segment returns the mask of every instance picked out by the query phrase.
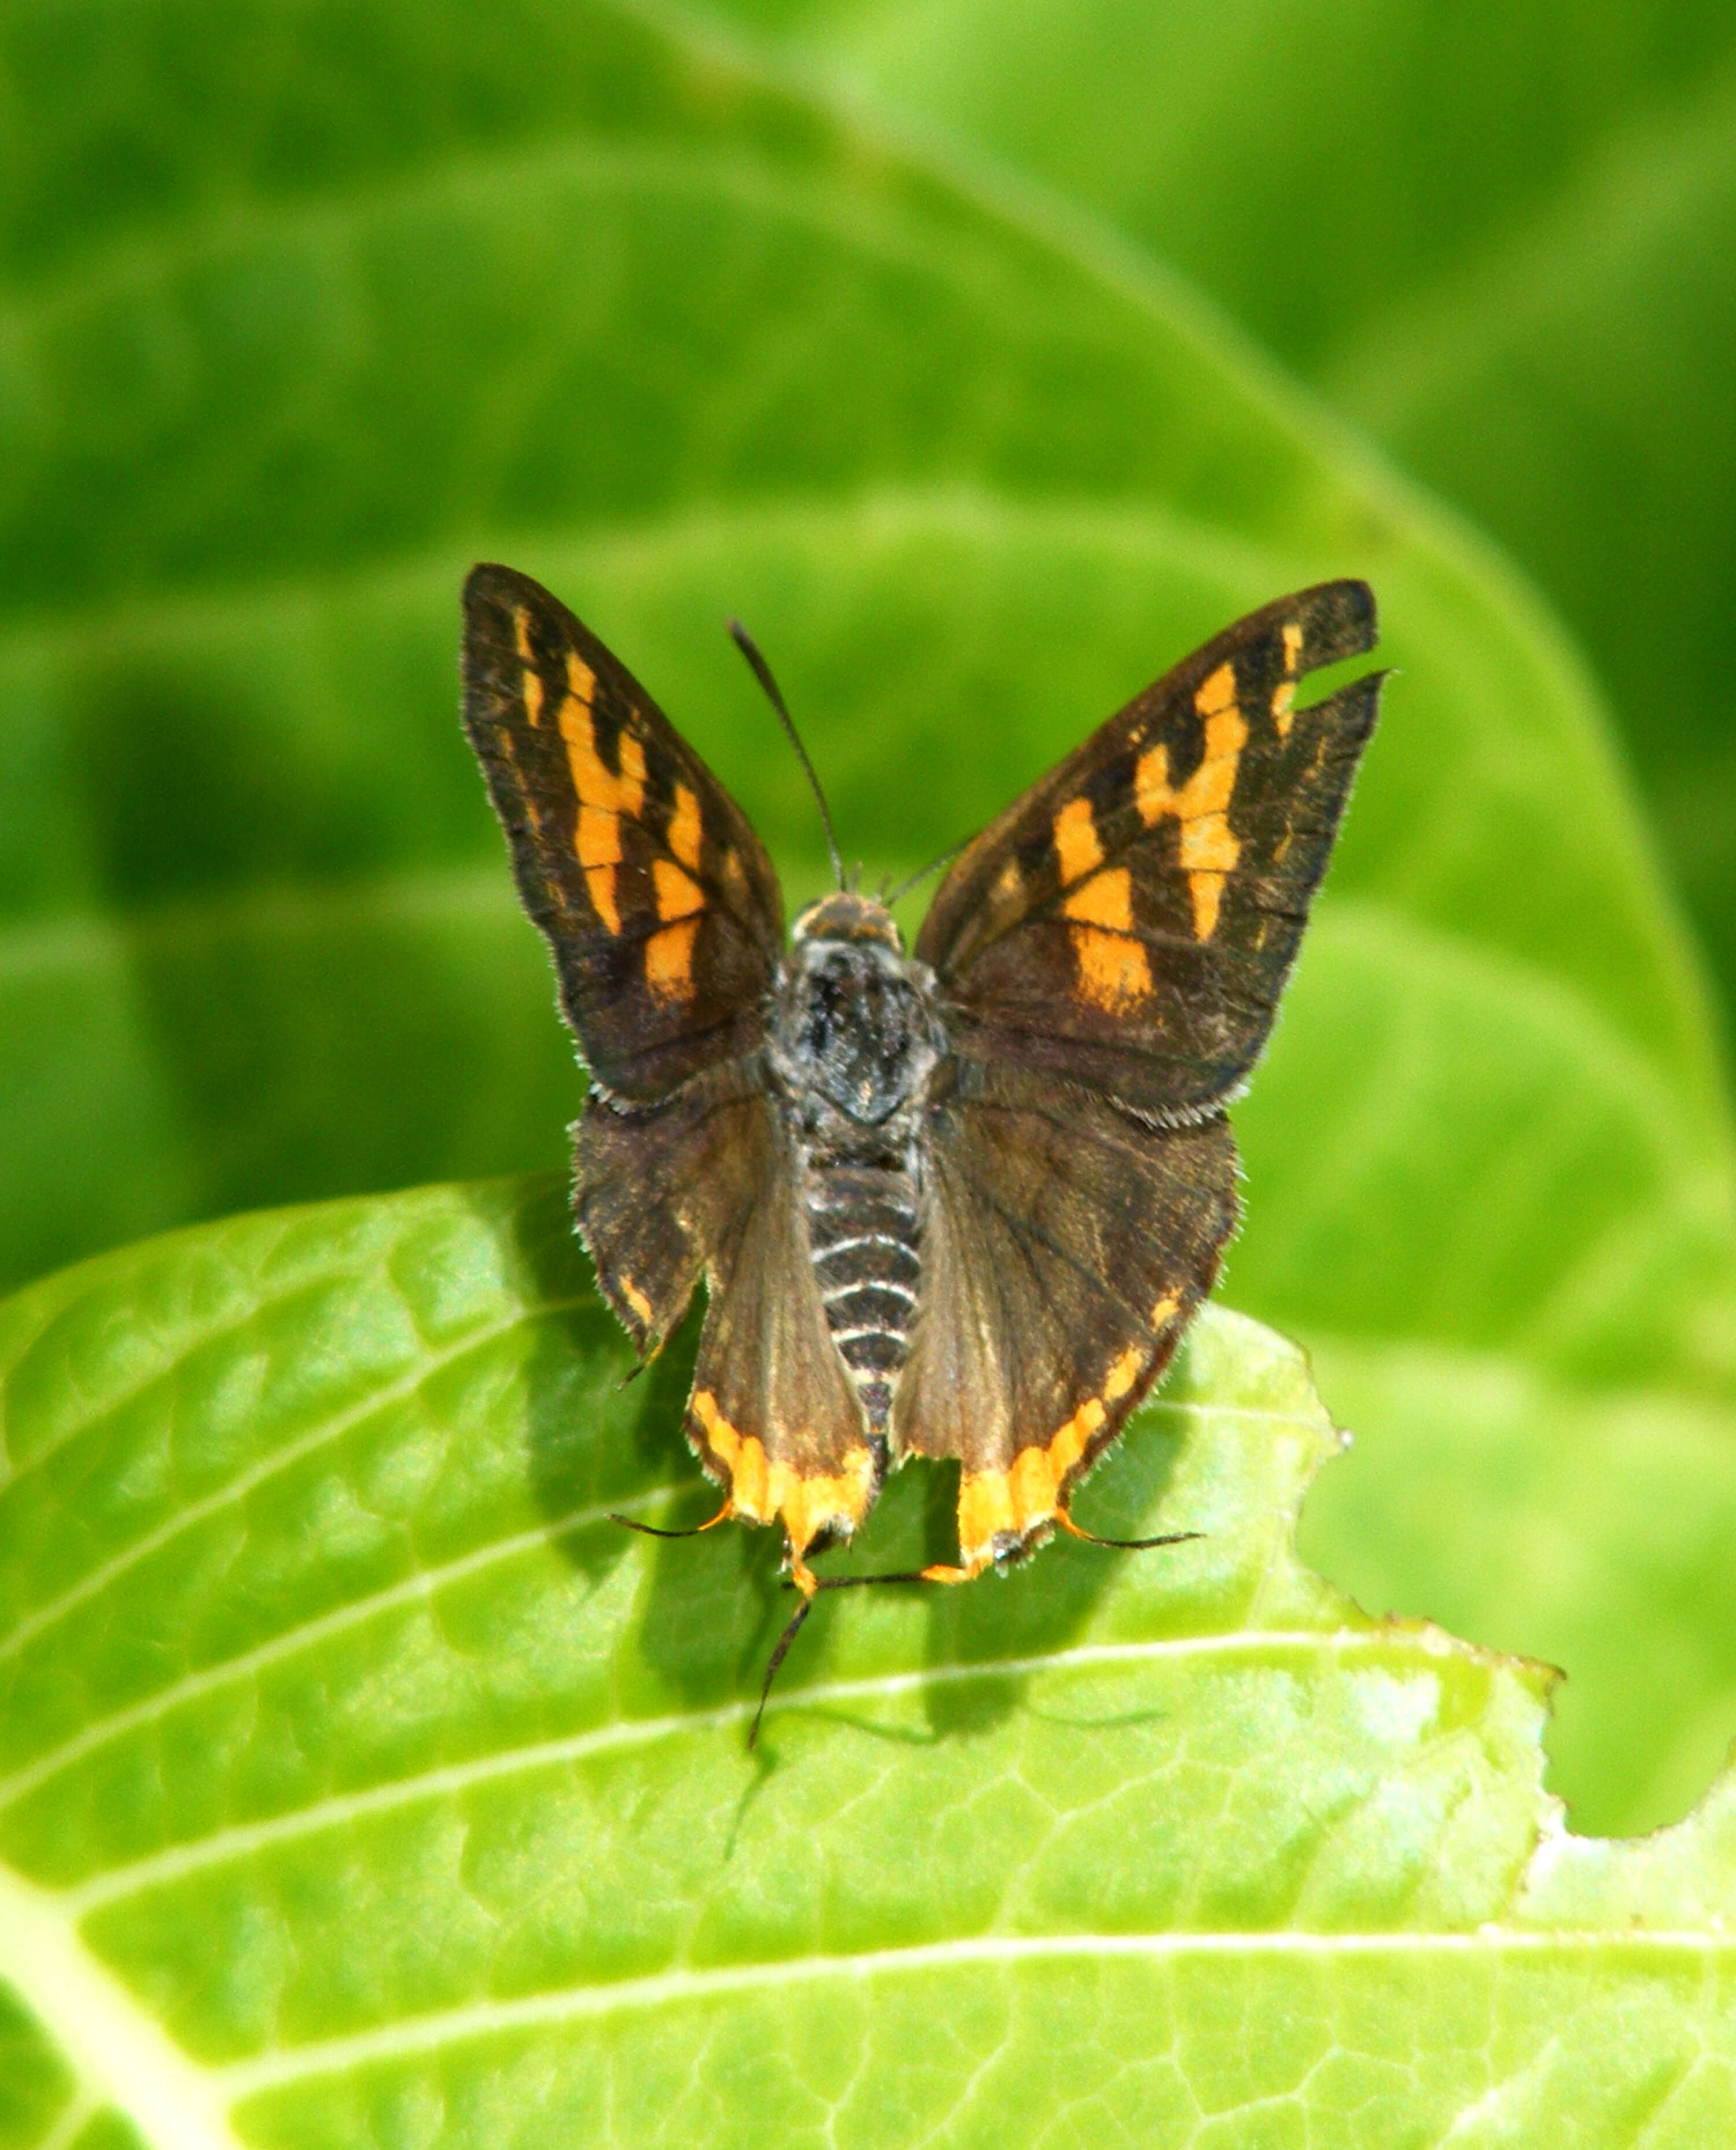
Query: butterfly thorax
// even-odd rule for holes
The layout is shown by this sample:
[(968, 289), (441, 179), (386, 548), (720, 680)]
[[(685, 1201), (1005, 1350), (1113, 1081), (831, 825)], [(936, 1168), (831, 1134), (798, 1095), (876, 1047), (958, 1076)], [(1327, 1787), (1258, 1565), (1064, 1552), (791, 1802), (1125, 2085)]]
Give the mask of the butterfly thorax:
[(925, 967), (906, 958), (896, 926), (884, 906), (842, 891), (812, 906), (798, 919), (779, 988), (770, 1055), (802, 1157), (801, 1198), (814, 1264), (832, 1340), (850, 1373), (872, 1431), (884, 1432), (918, 1307), (925, 1191), (921, 1133), (925, 1089), (946, 1045)]

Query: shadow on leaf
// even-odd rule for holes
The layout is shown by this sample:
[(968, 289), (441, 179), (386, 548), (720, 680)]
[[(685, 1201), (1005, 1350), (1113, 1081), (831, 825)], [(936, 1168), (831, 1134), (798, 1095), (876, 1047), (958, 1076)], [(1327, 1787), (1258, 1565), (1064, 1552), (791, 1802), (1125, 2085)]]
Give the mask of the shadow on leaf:
[[(630, 1556), (643, 1563), (649, 1586), (631, 1653), (648, 1675), (643, 1707), (654, 1712), (673, 1692), (688, 1707), (708, 1710), (756, 1697), (770, 1658), (792, 1609), (777, 1535), (770, 1530), (728, 1527), (679, 1541), (637, 1537), (597, 1512), (612, 1507), (672, 1530), (691, 1528), (714, 1516), (719, 1496), (694, 1460), (681, 1431), (704, 1313), (699, 1300), (663, 1351), (637, 1374), (628, 1341), (595, 1291), (588, 1261), (573, 1232), (565, 1187), (553, 1177), (527, 1183), (513, 1232), (527, 1303), (562, 1308), (542, 1320), (525, 1366), (527, 1451), (536, 1501), (553, 1526), (589, 1518), (555, 1535), (561, 1556), (594, 1582)], [(926, 1682), (922, 1694), (931, 1735), (966, 1737), (991, 1730), (1021, 1704), (1025, 1683), (1012, 1666), (1066, 1650), (1088, 1630), (1123, 1559), (1144, 1557), (1062, 1540), (1012, 1571), (956, 1588), (912, 1583), (825, 1593), (777, 1685), (765, 1737), (775, 1759), (779, 1723), (788, 1724), (809, 1690), (944, 1668), (951, 1676)], [(956, 1558), (957, 1466), (914, 1466), (893, 1472), (858, 1542), (817, 1558), (825, 1576), (896, 1574)], [(1091, 1526), (1119, 1535), (1158, 1527), (1178, 1449), (1178, 1436), (1147, 1422), (1105, 1460), (1103, 1483), (1084, 1496)], [(622, 1703), (630, 1710), (633, 1674), (623, 1665)], [(902, 1741), (913, 1735), (903, 1724), (876, 1728)]]

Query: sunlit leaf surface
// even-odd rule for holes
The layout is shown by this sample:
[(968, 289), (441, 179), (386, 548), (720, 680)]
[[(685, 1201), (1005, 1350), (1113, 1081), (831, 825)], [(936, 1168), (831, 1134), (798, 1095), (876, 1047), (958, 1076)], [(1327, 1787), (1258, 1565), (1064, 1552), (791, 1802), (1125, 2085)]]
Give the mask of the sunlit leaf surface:
[[(0, 1981), (7, 2145), (383, 2146), (1062, 2142), (1090, 2132), (1147, 2144), (1496, 2142), (1705, 2145), (1736, 2122), (1721, 1910), (1733, 1895), (1724, 1810), (1629, 1850), (1567, 1836), (1538, 1784), (1545, 1676), (1416, 1624), (1372, 1623), (1298, 1565), (1290, 1537), (1303, 1489), (1338, 1443), (1296, 1350), (1241, 1316), (1212, 1311), (1082, 1504), (1099, 1527), (1190, 1527), (1199, 1542), (1144, 1558), (1067, 1543), (966, 1591), (844, 1593), (805, 1632), (752, 1755), (744, 1741), (765, 1654), (788, 1611), (770, 1534), (736, 1529), (656, 1545), (607, 1521), (608, 1510), (675, 1522), (709, 1507), (678, 1431), (683, 1354), (623, 1389), (626, 1352), (573, 1245), (558, 1184), (540, 1180), (247, 1217), (100, 1259), (0, 1307), (7, 1481), (0, 1503)], [(909, 1470), (853, 1560), (902, 1566), (946, 1531), (946, 1481)]]

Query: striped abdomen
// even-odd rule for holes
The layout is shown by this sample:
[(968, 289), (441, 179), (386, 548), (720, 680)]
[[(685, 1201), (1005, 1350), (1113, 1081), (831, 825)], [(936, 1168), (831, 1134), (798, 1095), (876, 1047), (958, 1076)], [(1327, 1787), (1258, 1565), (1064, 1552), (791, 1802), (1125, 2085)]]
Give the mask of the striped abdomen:
[(886, 1165), (839, 1161), (810, 1167), (805, 1189), (805, 1204), (815, 1271), (833, 1340), (852, 1375), (871, 1428), (885, 1429), (914, 1322), (920, 1289), (919, 1214), (915, 1184), (908, 1171)]

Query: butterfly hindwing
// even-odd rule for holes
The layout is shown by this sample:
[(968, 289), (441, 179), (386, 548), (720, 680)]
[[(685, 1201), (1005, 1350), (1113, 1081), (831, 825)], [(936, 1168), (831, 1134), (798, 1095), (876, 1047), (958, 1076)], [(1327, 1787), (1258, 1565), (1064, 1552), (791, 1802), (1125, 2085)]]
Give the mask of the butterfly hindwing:
[(1195, 1308), (1209, 1293), (1235, 1217), (1234, 1143), (1223, 1117), (1165, 1129), (1038, 1073), (961, 1063), (932, 1101), (931, 1205), (924, 1240), (922, 1305), (894, 1412), (894, 1441), (900, 1451), (960, 1460), (959, 1544), (966, 1572), (1023, 1548), (1067, 1503), (1068, 1494), (1161, 1372)]
[(676, 1097), (653, 1107), (634, 1107), (593, 1093), (576, 1133), (577, 1218), (606, 1295), (643, 1353), (655, 1350), (680, 1317), (703, 1271), (709, 1295), (687, 1421), (688, 1438), (707, 1469), (729, 1492), (731, 1513), (749, 1522), (782, 1522), (796, 1555), (829, 1534), (847, 1534), (865, 1517), (879, 1490), (881, 1464), (867, 1441), (860, 1409), (829, 1335), (799, 1210), (794, 1144), (776, 1106), (739, 1065), (689, 1083)]
[(1243, 618), (1139, 696), (1024, 795), (963, 851), (936, 894), (915, 951), (938, 972), (956, 1051), (970, 1058), (1046, 1070), (1161, 1118), (1199, 1112), (1231, 1095), (1266, 1039), (1376, 710), (1380, 675), (1368, 675), (1310, 708), (1297, 706), (1297, 684), (1310, 670), (1368, 650), (1375, 638), (1373, 598), (1364, 583), (1340, 581), (1301, 592)]
[(594, 1077), (618, 1097), (641, 1103), (663, 1098), (703, 1069), (754, 1052), (763, 1038), (763, 1007), (782, 950), (782, 905), (772, 866), (744, 815), (630, 674), (569, 611), (529, 578), (497, 565), (473, 569), (465, 588), (464, 719), (509, 842), (522, 900), (554, 954), (563, 1009)]
[(709, 1302), (689, 1411), (688, 1437), (709, 1471), (730, 1490), (731, 1512), (748, 1522), (782, 1522), (795, 1556), (852, 1530), (865, 1519), (878, 1493), (884, 1460), (869, 1441), (860, 1406), (829, 1331), (799, 1200), (798, 1164), (793, 1136), (771, 1099), (760, 1096), (740, 1124), (737, 1160), (748, 1197), (731, 1204), (729, 1221), (707, 1253)]
[(751, 1176), (762, 1098), (743, 1080), (739, 1062), (701, 1077), (655, 1105), (637, 1106), (593, 1092), (574, 1131), (576, 1223), (596, 1267), (600, 1286), (643, 1357), (656, 1351), (682, 1318), (712, 1251), (734, 1229), (757, 1194)]

